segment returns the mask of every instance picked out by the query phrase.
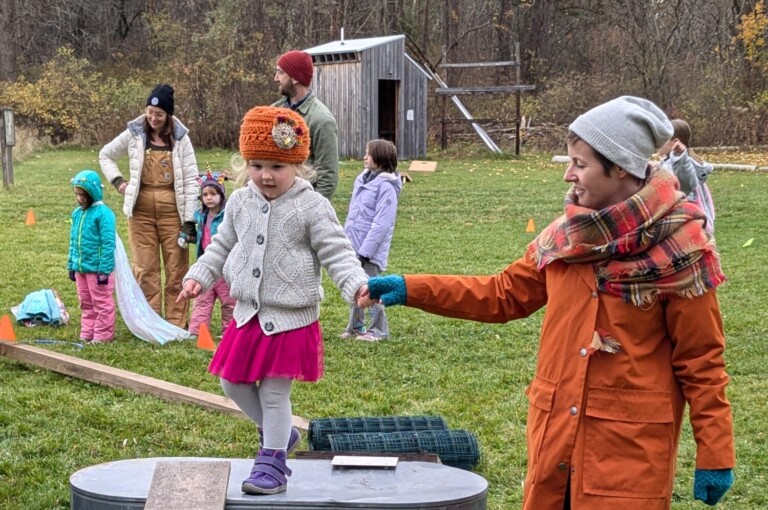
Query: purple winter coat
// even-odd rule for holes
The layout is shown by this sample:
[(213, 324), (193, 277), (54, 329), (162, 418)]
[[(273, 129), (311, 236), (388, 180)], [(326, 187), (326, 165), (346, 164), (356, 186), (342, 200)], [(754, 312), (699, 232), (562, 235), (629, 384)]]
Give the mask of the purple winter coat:
[(402, 182), (399, 173), (382, 172), (369, 181), (365, 182), (371, 170), (365, 169), (355, 180), (347, 217), (344, 228), (345, 233), (350, 240), (354, 249), (359, 256), (366, 257), (382, 271), (386, 269), (389, 250), (394, 230), (399, 195), (402, 188)]

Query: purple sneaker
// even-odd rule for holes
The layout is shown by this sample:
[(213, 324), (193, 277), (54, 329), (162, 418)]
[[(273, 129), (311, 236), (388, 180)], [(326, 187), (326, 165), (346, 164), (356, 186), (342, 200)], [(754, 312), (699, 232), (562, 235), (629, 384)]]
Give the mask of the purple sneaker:
[(285, 491), (287, 487), (287, 477), (291, 475), (292, 471), (286, 466), (286, 452), (282, 450), (261, 449), (255, 461), (249, 477), (243, 481), (241, 489), (245, 494), (260, 495), (270, 495)]

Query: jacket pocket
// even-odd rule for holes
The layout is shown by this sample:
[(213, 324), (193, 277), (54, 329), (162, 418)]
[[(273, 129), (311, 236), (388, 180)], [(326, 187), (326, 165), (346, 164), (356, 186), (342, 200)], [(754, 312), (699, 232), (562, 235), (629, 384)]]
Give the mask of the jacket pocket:
[(583, 490), (585, 494), (607, 496), (641, 498), (668, 498), (671, 482), (671, 461), (674, 444), (674, 433), (672, 400), (670, 392), (614, 389), (608, 388), (590, 388), (585, 411), (585, 449), (583, 461)]
[(543, 378), (537, 375), (525, 391), (529, 401), (529, 408), (526, 428), (527, 434), (528, 465), (526, 479), (526, 486), (535, 482), (536, 474), (542, 442), (546, 432), (547, 426), (552, 409), (556, 387), (556, 383)]

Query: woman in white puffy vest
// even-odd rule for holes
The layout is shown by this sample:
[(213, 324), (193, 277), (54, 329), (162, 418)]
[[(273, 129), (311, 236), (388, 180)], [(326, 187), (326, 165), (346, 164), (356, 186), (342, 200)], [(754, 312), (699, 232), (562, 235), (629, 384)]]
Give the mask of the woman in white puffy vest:
[[(188, 248), (179, 246), (179, 239), (182, 234), (191, 243), (196, 239), (195, 214), (199, 189), (197, 181), (198, 171), (194, 150), (186, 128), (174, 115), (174, 91), (170, 85), (162, 84), (154, 87), (147, 100), (145, 113), (128, 123), (127, 129), (104, 147), (99, 154), (101, 169), (106, 179), (124, 196), (123, 211), (128, 218), (133, 273), (152, 308), (170, 322), (182, 328), (186, 327), (188, 307), (186, 302), (176, 303), (175, 298), (181, 290), (182, 279), (189, 267)], [(129, 160), (129, 178), (125, 179), (115, 161), (127, 155)], [(165, 285), (162, 293), (160, 267), (165, 269)], [(166, 306), (163, 314), (163, 300)]]

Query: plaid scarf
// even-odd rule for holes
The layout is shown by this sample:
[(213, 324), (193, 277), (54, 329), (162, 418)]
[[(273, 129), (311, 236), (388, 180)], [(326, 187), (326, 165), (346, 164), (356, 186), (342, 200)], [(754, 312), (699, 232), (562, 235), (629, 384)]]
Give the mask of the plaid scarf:
[(556, 259), (571, 263), (593, 262), (598, 289), (602, 292), (622, 297), (624, 301), (639, 306), (652, 302), (657, 298), (675, 295), (689, 297), (701, 295), (725, 281), (713, 237), (703, 230), (705, 215), (694, 203), (687, 201), (678, 189), (676, 178), (669, 172), (657, 168), (651, 174), (646, 184), (641, 190), (624, 201), (600, 210), (593, 210), (577, 205), (573, 188), (566, 195), (564, 214), (546, 227), (528, 247), (528, 252), (533, 255), (540, 270)]

